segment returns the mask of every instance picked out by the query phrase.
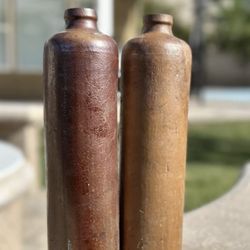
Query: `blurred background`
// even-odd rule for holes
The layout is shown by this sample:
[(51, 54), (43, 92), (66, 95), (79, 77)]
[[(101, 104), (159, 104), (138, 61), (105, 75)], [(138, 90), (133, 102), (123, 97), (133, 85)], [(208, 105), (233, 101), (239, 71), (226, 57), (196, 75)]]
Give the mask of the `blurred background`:
[(174, 16), (174, 34), (189, 43), (193, 52), (193, 62), (189, 122), (188, 155), (185, 210), (188, 211), (201, 206), (219, 197), (233, 186), (239, 177), (243, 166), (250, 157), (250, 0), (128, 0), (18, 0), (0, 0), (0, 137), (1, 141), (0, 146), (0, 222), (1, 228), (5, 228), (1, 233), (0, 238), (5, 240), (0, 244), (0, 249), (9, 249), (42, 250), (46, 249), (46, 231), (45, 172), (43, 151), (43, 107), (42, 100), (43, 92), (42, 79), (43, 47), (45, 42), (52, 34), (64, 30), (63, 14), (65, 9), (71, 7), (88, 7), (97, 9), (99, 19), (98, 25), (101, 31), (114, 37), (118, 43), (120, 50), (127, 40), (141, 32), (143, 14), (153, 13), (167, 13)]

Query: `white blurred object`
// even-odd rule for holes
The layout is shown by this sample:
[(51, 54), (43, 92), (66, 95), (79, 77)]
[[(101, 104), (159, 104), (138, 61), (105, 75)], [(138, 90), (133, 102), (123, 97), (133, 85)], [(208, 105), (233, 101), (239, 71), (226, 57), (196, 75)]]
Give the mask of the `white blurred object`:
[(97, 4), (98, 22), (99, 30), (105, 34), (112, 36), (114, 28), (113, 29), (114, 24), (114, 20), (113, 22), (114, 16), (114, 4), (113, 0), (97, 0)]

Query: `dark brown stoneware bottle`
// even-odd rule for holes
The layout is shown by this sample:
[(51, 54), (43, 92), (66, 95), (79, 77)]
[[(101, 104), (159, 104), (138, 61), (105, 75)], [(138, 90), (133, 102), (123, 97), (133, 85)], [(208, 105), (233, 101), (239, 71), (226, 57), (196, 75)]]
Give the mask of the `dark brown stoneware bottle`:
[(145, 15), (143, 34), (129, 41), (123, 49), (122, 62), (122, 89), (123, 93), (122, 130), (122, 160), (121, 164), (123, 175), (122, 209), (123, 213), (122, 226), (122, 242), (124, 250), (181, 250), (182, 223), (184, 196), (184, 188), (186, 153), (188, 100), (189, 95), (191, 62), (191, 52), (189, 46), (172, 34), (172, 27), (173, 21), (171, 16), (163, 14)]
[(90, 9), (73, 8), (65, 11), (66, 31), (53, 36), (45, 45), (44, 60), (45, 107), (46, 148), (48, 180), (48, 241), (50, 250), (117, 250), (119, 241), (118, 228), (119, 224), (118, 213), (118, 182), (117, 159), (117, 108), (118, 52), (116, 43), (109, 37), (98, 32), (96, 25), (97, 19), (95, 11)]

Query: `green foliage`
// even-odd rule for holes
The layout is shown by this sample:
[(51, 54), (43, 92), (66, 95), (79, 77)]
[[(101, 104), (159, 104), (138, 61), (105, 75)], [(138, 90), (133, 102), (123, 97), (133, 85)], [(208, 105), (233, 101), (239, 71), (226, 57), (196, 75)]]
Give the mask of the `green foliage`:
[(224, 7), (220, 4), (220, 11), (218, 17), (218, 22), (214, 38), (214, 41), (218, 44), (220, 49), (226, 51), (233, 52), (239, 56), (242, 61), (249, 61), (250, 55), (250, 6), (248, 1), (242, 0), (232, 0), (232, 5), (228, 6), (229, 7)]
[(185, 210), (187, 211), (196, 208), (217, 198), (230, 189), (238, 178), (242, 167), (250, 158), (250, 154), (249, 150), (250, 146), (250, 126), (249, 122), (235, 122), (233, 123), (203, 124), (191, 124), (189, 129), (188, 146), (188, 159), (186, 185), (186, 195)]
[(144, 5), (144, 14), (163, 13), (172, 15), (174, 18), (173, 33), (179, 38), (184, 39), (182, 40), (188, 41), (189, 35), (189, 28), (183, 25), (176, 17), (175, 12), (176, 12), (174, 8), (169, 6), (165, 4), (155, 3), (150, 2), (146, 2)]

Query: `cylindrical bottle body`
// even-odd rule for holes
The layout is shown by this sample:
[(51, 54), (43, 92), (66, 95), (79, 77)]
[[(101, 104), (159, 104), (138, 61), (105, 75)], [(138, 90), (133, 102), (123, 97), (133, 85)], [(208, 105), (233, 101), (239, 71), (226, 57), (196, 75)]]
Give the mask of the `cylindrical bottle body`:
[(122, 243), (125, 250), (134, 250), (138, 249), (149, 250), (181, 250), (182, 217), (183, 211), (187, 129), (187, 118), (191, 63), (191, 54), (188, 46), (183, 42), (172, 35), (161, 31), (147, 32), (141, 36), (128, 42), (123, 51), (122, 60), (122, 86), (123, 96), (122, 119), (122, 159), (121, 164), (123, 176), (122, 207), (123, 212), (122, 227)]
[(45, 91), (45, 116), (47, 169), (48, 183), (48, 238), (50, 250), (88, 249), (103, 250), (118, 250), (118, 228), (119, 224), (118, 213), (118, 182), (117, 159), (117, 91), (118, 52), (115, 42), (110, 38), (94, 31), (77, 28), (56, 35), (49, 40), (45, 48), (44, 65)]

